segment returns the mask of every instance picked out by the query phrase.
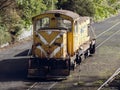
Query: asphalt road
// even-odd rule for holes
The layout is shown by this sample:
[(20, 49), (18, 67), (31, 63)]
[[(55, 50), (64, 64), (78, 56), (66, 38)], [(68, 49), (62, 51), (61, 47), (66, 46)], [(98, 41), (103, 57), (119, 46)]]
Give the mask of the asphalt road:
[[(119, 50), (120, 44), (120, 39), (119, 41), (120, 32), (116, 34), (114, 38), (110, 39), (110, 41), (107, 41), (97, 49), (96, 53), (93, 57), (89, 57), (87, 60), (83, 61), (82, 65), (80, 66), (80, 70), (82, 71), (77, 70), (71, 75), (67, 78), (69, 79), (61, 82), (60, 82), (53, 87), (53, 90), (59, 89), (63, 90), (64, 87), (65, 89), (66, 90), (74, 90), (72, 89), (79, 90), (81, 87), (82, 89), (80, 90), (92, 90), (87, 88), (92, 88), (88, 86), (91, 85), (91, 81), (93, 83), (97, 82), (101, 80), (105, 81), (118, 67), (119, 69), (120, 63), (120, 48)], [(28, 81), (27, 76), (28, 58), (26, 57), (28, 52), (28, 50), (31, 46), (32, 41), (26, 41), (12, 46), (6, 49), (2, 50), (0, 50), (0, 90), (27, 90), (34, 82), (38, 80), (29, 80)], [(119, 30), (120, 28), (119, 29), (120, 23), (119, 25), (120, 19), (120, 15), (117, 16), (113, 17), (104, 21), (98, 23), (94, 23), (93, 26), (95, 28), (95, 32), (97, 36), (99, 35), (106, 30), (109, 30), (111, 26), (111, 32), (114, 31)], [(111, 33), (106, 33), (108, 34), (104, 34), (103, 37), (101, 37), (97, 38), (97, 43), (102, 42), (102, 40), (106, 39), (110, 34)], [(79, 82), (80, 82), (80, 85), (83, 84), (87, 85), (83, 87), (75, 85)]]
[(28, 83), (27, 75), (28, 59), (28, 57), (26, 57), (28, 53), (29, 48), (31, 47), (31, 42), (29, 41), (25, 41), (27, 42), (21, 42), (16, 44), (9, 47), (6, 48), (8, 49), (4, 49), (0, 51), (0, 90), (24, 90), (28, 88), (27, 86), (28, 84), (32, 84), (33, 83), (29, 81)]

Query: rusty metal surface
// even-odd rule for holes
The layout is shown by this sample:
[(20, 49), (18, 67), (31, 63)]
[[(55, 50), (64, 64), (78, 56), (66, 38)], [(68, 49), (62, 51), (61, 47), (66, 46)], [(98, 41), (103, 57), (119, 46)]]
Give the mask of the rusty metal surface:
[(76, 19), (80, 17), (78, 14), (71, 11), (65, 10), (51, 10), (49, 11), (44, 12), (47, 13), (58, 13), (66, 15), (74, 19)]

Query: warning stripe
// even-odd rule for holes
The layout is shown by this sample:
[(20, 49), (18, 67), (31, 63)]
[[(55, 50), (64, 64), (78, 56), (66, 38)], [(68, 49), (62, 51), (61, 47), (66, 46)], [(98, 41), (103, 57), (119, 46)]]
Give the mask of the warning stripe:
[[(49, 55), (47, 54), (47, 50), (46, 52), (42, 47), (43, 46), (38, 45), (40, 46), (37, 46), (37, 50), (38, 48), (42, 53), (43, 51), (43, 55), (44, 54), (46, 58), (49, 56), (49, 58), (51, 58), (55, 56), (63, 47), (64, 46), (62, 42), (60, 42), (61, 44), (61, 46), (59, 46), (53, 50), (51, 54)], [(54, 42), (64, 34), (64, 32), (60, 32), (49, 44), (45, 39), (40, 33), (36, 32), (36, 33), (39, 37), (39, 38), (44, 44), (45, 45), (51, 46)]]
[(48, 42), (42, 37), (43, 36), (39, 34), (41, 33), (36, 32), (36, 33), (39, 37), (42, 42), (46, 45), (48, 45)]
[(52, 42), (48, 45), (52, 45), (56, 40), (56, 39), (60, 38), (61, 35), (63, 35), (63, 33), (61, 33), (57, 35), (53, 40), (54, 41), (50, 41)]
[(57, 54), (63, 47), (65, 45), (61, 44), (61, 46), (56, 48), (50, 55), (50, 59), (51, 58)]
[(51, 34), (48, 34), (47, 31), (43, 30), (45, 31), (39, 31), (38, 34), (39, 32), (41, 36), (44, 37), (44, 38), (48, 43), (52, 43), (51, 42), (56, 36), (59, 36), (57, 35), (61, 32), (56, 31), (58, 32), (54, 31), (51, 31)]
[(47, 58), (48, 57), (46, 52), (45, 51), (41, 46), (37, 46), (37, 49), (41, 50), (44, 54)]

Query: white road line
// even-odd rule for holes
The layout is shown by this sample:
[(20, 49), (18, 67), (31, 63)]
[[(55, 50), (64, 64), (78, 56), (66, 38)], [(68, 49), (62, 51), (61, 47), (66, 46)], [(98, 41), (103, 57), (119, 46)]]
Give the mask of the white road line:
[(119, 22), (115, 24), (111, 27), (106, 30), (100, 34), (96, 36), (96, 39), (102, 35), (103, 34), (111, 30), (113, 29), (111, 28), (113, 28), (119, 24), (120, 24), (120, 22)]
[(96, 47), (96, 50), (98, 48), (111, 38), (116, 34), (119, 32), (120, 32), (120, 30), (117, 31), (113, 34), (110, 36), (105, 40)]

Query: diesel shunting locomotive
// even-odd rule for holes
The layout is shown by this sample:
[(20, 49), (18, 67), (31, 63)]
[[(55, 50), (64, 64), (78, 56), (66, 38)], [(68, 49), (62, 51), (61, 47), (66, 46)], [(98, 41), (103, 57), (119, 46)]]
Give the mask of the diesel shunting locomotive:
[(78, 14), (71, 11), (65, 10), (49, 10), (51, 11), (46, 11), (45, 13), (38, 15), (32, 18), (33, 26), (33, 39), (32, 52), (32, 56), (29, 60), (28, 75), (28, 77), (38, 77), (42, 78), (53, 77), (62, 77), (67, 76), (69, 75), (71, 70), (73, 70), (76, 66), (80, 64), (82, 60), (91, 54), (94, 54), (95, 52), (95, 38), (91, 38), (90, 33), (89, 35), (90, 19), (89, 17), (85, 17), (78, 15)]

